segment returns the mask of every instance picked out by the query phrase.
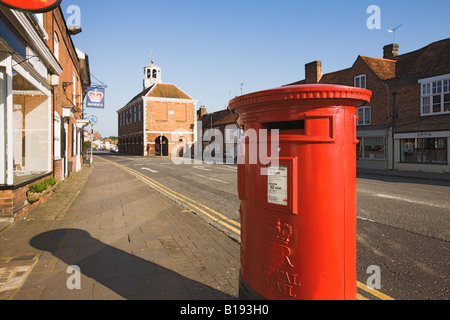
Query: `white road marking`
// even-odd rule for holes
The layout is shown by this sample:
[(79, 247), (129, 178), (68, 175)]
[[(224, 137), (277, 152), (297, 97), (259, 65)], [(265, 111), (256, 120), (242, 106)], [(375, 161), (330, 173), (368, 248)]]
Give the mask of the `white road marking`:
[(375, 196), (388, 199), (395, 200), (403, 201), (416, 204), (425, 205), (439, 208), (450, 209), (450, 206), (446, 205), (440, 205), (428, 202), (416, 200), (409, 199), (400, 197), (387, 195), (381, 194), (375, 194)]
[(213, 171), (211, 169), (207, 169), (203, 167), (205, 166), (194, 166), (192, 167), (199, 170), (208, 171), (208, 172)]
[(237, 171), (237, 167), (233, 167), (222, 165), (218, 165), (214, 167), (220, 169), (224, 170), (236, 172)]
[(158, 165), (166, 168), (173, 169), (173, 167), (174, 169), (173, 164), (168, 163), (166, 164), (160, 163)]
[(153, 169), (143, 167), (142, 169), (141, 167), (141, 170), (145, 170), (149, 171), (153, 173), (158, 173), (158, 171), (152, 170)]
[(366, 221), (373, 222), (374, 224), (375, 221), (371, 219), (365, 218), (358, 216), (357, 215), (357, 219), (363, 220)]
[(190, 173), (193, 175), (208, 179), (210, 180), (219, 182), (224, 184), (228, 184), (229, 183), (216, 179), (212, 178), (197, 174), (193, 173)]

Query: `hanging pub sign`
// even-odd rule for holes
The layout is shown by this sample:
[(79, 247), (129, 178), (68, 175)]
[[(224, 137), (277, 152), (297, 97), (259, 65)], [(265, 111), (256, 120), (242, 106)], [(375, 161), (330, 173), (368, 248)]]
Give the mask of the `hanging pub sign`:
[(56, 8), (61, 4), (62, 0), (0, 0), (0, 4), (3, 4), (11, 8), (21, 10), (37, 13), (40, 13), (50, 11)]
[(103, 109), (105, 106), (105, 89), (103, 88), (97, 88), (89, 87), (87, 90), (87, 96), (86, 107), (91, 108), (99, 108)]

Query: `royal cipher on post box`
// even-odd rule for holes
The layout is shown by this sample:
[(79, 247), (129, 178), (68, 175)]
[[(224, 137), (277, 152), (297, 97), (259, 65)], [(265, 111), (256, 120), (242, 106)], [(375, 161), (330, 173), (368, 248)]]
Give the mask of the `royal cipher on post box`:
[[(345, 86), (315, 84), (288, 86), (240, 96), (230, 101), (229, 108), (239, 115), (244, 130), (243, 149), (238, 162), (238, 189), (241, 217), (241, 250), (240, 297), (244, 299), (356, 299), (356, 146), (358, 142), (356, 136), (357, 108), (368, 103), (372, 94), (369, 90)], [(267, 150), (267, 157), (261, 157), (261, 149)]]

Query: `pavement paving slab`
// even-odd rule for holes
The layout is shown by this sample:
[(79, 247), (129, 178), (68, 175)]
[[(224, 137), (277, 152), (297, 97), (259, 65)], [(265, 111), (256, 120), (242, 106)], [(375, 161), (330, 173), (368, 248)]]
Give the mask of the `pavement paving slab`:
[(97, 158), (92, 167), (86, 166), (60, 184), (48, 200), (31, 211), (25, 219), (11, 223), (0, 231), (0, 300), (183, 300), (197, 300), (238, 299), (239, 244), (195, 215), (110, 163)]

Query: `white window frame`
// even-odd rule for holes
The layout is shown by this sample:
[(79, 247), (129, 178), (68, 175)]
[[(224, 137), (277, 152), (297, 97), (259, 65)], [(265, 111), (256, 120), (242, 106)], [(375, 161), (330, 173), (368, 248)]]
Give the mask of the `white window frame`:
[[(446, 95), (450, 95), (450, 74), (446, 74), (438, 76), (429, 78), (421, 79), (417, 82), (420, 84), (420, 116), (432, 116), (437, 115), (450, 114), (450, 110), (448, 111), (444, 111), (445, 97)], [(434, 104), (433, 103), (433, 97), (440, 96), (440, 111), (436, 112), (433, 111)], [(424, 107), (429, 107), (428, 112), (424, 112)], [(424, 103), (426, 99), (429, 100), (427, 104)]]
[(77, 155), (77, 131), (76, 124), (72, 123), (72, 157), (73, 157)]
[(54, 115), (54, 160), (61, 160), (61, 129), (62, 121), (60, 116), (55, 110)]
[(77, 106), (76, 101), (77, 85), (77, 79), (75, 71), (73, 73), (73, 105), (76, 107)]
[[(357, 126), (366, 126), (371, 125), (371, 106), (362, 106), (364, 107), (359, 107), (357, 110), (357, 114), (359, 118), (357, 124)], [(368, 119), (366, 119), (366, 113), (368, 109), (369, 115)], [(359, 115), (362, 114), (362, 116)]]
[[(360, 88), (367, 88), (367, 79), (366, 74), (360, 74), (362, 75), (355, 76), (354, 79), (354, 86)], [(361, 85), (362, 81), (363, 78), (364, 80), (364, 86)], [(359, 82), (357, 85), (357, 81)]]
[(6, 68), (0, 65), (0, 130), (1, 134), (0, 139), (0, 184), (2, 185), (6, 183), (6, 172), (7, 168), (6, 149), (6, 119), (7, 97), (7, 77)]
[(55, 58), (59, 61), (59, 38), (57, 33), (55, 31), (54, 34), (54, 54)]

